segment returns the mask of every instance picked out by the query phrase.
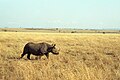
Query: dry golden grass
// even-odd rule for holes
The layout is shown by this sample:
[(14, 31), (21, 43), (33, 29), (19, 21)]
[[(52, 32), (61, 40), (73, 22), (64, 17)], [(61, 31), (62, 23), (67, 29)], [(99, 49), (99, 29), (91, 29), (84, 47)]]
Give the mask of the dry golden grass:
[[(80, 34), (74, 33), (76, 34), (66, 33), (47, 33), (27, 32), (0, 32), (0, 80), (120, 80), (120, 35), (118, 34)], [(57, 45), (60, 49), (60, 54), (56, 56), (52, 54), (50, 54), (50, 58), (48, 61), (44, 55), (41, 60), (27, 60), (26, 56), (24, 56), (24, 58), (19, 60), (18, 58), (19, 58), (23, 50), (24, 45), (28, 42), (41, 42), (56, 43)], [(36, 56), (31, 56), (32, 59), (35, 59)]]

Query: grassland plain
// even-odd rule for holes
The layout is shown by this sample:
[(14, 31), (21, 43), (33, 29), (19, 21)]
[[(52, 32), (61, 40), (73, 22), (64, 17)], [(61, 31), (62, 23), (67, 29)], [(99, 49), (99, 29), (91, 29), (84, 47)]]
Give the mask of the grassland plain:
[[(48, 33), (28, 32), (0, 32), (0, 80), (120, 80), (120, 34), (90, 34), (66, 33)], [(28, 42), (47, 42), (51, 44), (56, 43), (58, 48), (60, 48), (60, 54), (56, 56), (57, 55), (50, 54), (50, 58), (48, 61), (44, 55), (41, 60), (36, 60), (35, 57), (37, 56), (32, 56), (30, 57), (34, 60), (27, 60), (26, 56), (25, 55), (23, 59), (18, 59), (22, 53), (24, 45)]]

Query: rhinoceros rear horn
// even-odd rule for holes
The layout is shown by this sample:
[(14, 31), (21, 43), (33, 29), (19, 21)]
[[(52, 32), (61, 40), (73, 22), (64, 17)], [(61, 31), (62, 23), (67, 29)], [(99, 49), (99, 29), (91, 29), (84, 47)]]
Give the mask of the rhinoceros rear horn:
[(60, 50), (60, 48), (56, 48), (58, 49), (59, 52)]

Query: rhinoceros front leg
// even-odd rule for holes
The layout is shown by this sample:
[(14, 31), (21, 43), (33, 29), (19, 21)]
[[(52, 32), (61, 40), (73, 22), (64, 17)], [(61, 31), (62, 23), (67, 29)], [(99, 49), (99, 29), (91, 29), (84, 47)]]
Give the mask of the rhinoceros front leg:
[(49, 53), (44, 54), (46, 55), (47, 59), (49, 59)]

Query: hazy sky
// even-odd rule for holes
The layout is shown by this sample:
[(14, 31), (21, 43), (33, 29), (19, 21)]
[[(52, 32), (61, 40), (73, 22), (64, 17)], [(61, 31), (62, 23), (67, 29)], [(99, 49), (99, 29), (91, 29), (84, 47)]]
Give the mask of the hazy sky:
[(120, 0), (0, 0), (0, 27), (43, 27), (50, 28), (48, 27), (69, 28), (109, 28), (115, 29), (118, 28), (120, 29)]

